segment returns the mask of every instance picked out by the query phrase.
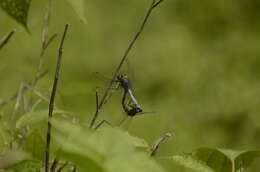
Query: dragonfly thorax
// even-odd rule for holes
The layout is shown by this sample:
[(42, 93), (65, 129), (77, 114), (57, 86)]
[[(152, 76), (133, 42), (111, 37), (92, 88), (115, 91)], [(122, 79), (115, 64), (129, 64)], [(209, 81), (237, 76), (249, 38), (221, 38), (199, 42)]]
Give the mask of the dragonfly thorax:
[(130, 83), (126, 75), (118, 75), (117, 78), (117, 82), (119, 82), (120, 86), (126, 90), (126, 91), (129, 90), (130, 86)]

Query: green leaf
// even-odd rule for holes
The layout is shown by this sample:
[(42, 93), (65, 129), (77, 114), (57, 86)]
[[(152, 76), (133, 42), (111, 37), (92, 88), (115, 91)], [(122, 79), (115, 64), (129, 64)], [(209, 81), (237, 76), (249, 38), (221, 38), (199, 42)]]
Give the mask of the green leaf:
[(30, 135), (26, 136), (24, 143), (22, 147), (22, 149), (28, 153), (32, 156), (32, 158), (39, 160), (44, 160), (45, 156), (45, 152), (46, 144), (45, 139), (42, 135), (42, 134), (37, 131), (34, 131), (30, 133), (28, 134)]
[(133, 145), (138, 148), (143, 148), (149, 151), (150, 151), (151, 147), (149, 145), (146, 141), (146, 140), (143, 139), (135, 136), (130, 135), (127, 131), (125, 134), (129, 136), (131, 138), (132, 142)]
[(240, 168), (247, 169), (253, 161), (260, 158), (260, 150), (244, 151), (239, 151), (224, 149), (219, 149), (219, 150), (227, 155), (231, 160), (233, 164), (233, 171), (236, 171), (240, 169)]
[(0, 155), (0, 169), (4, 169), (10, 167), (27, 159), (30, 157), (29, 155), (25, 153), (20, 151), (15, 151), (17, 152), (10, 152), (3, 155)]
[(200, 160), (195, 158), (194, 156), (186, 154), (182, 155), (177, 155), (167, 158), (172, 160), (173, 160), (173, 161), (179, 165), (180, 165), (193, 170), (195, 172), (214, 172), (214, 170), (209, 167), (206, 163)]
[(39, 110), (41, 111), (37, 111), (27, 114), (25, 114), (17, 121), (16, 126), (17, 129), (20, 129), (28, 125), (32, 126), (36, 126), (41, 122), (47, 122), (48, 116), (48, 110)]
[(200, 148), (194, 151), (193, 151), (192, 155), (198, 159), (204, 162), (216, 172), (231, 172), (232, 170), (232, 163), (230, 159), (223, 153), (218, 150), (219, 149), (205, 148)]
[(84, 1), (82, 0), (67, 0), (67, 1), (76, 13), (80, 19), (83, 23), (86, 23), (85, 13), (84, 6)]
[[(16, 126), (17, 129), (20, 129), (28, 125), (29, 125), (33, 127), (41, 127), (43, 126), (39, 124), (43, 124), (46, 125), (48, 117), (48, 110), (38, 110), (40, 111), (35, 111), (31, 113), (27, 114), (25, 114), (17, 121)], [(62, 111), (56, 111), (56, 109), (53, 113), (53, 115), (58, 114), (66, 114), (66, 112)]]
[(235, 160), (235, 169), (237, 170), (241, 168), (241, 165), (243, 169), (245, 169), (249, 167), (253, 161), (257, 159), (259, 160), (260, 158), (260, 151), (258, 150), (254, 151), (250, 151), (244, 152), (237, 156)]
[(41, 172), (42, 164), (40, 161), (28, 160), (24, 161), (23, 161), (7, 169), (6, 168), (6, 172)]
[(20, 24), (25, 27), (28, 32), (27, 22), (28, 14), (28, 13), (30, 6), (31, 0), (0, 0), (0, 5), (3, 10), (10, 16)]
[[(107, 172), (121, 171), (132, 172), (163, 172), (164, 170), (159, 166), (156, 163), (149, 155), (143, 152), (138, 151), (133, 144), (132, 139), (129, 135), (117, 128), (106, 128), (106, 130), (93, 131), (64, 121), (52, 119), (52, 123), (54, 128), (53, 138), (62, 145), (61, 149), (63, 152), (63, 157), (79, 166), (83, 171), (94, 171), (93, 168), (98, 171)], [(91, 164), (90, 166), (87, 164)]]
[(172, 156), (175, 157), (175, 161), (176, 161), (180, 162), (178, 163), (188, 168), (192, 168), (193, 170), (198, 171), (198, 169), (194, 169), (192, 164), (190, 163), (195, 160), (196, 163), (202, 165), (206, 165), (206, 166), (211, 168), (214, 172), (234, 172), (240, 170), (240, 168), (243, 168), (244, 170), (249, 167), (251, 163), (255, 160), (260, 157), (260, 150), (250, 151), (239, 151), (226, 149), (210, 148), (200, 148), (198, 149), (193, 151), (190, 155), (186, 155), (185, 159), (182, 155), (177, 155), (177, 160), (176, 160), (176, 156)]

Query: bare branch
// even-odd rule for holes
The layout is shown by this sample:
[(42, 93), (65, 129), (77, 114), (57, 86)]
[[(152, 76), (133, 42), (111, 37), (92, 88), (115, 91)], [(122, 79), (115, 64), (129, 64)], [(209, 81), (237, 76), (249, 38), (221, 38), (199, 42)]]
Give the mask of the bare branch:
[(68, 28), (68, 24), (66, 24), (65, 27), (64, 31), (60, 44), (58, 52), (57, 64), (56, 65), (56, 70), (54, 78), (53, 87), (50, 100), (49, 106), (48, 123), (46, 138), (46, 148), (45, 165), (45, 172), (48, 172), (49, 170), (49, 155), (50, 151), (51, 133), (51, 128), (52, 128), (50, 120), (51, 120), (53, 114), (54, 106), (55, 97), (58, 84), (60, 72), (62, 56), (63, 52), (63, 46), (64, 42), (67, 32)]
[(154, 0), (153, 0), (150, 6), (142, 23), (139, 29), (135, 35), (133, 39), (130, 43), (123, 55), (123, 56), (118, 66), (115, 71), (113, 76), (107, 88), (106, 89), (104, 94), (99, 104), (98, 110), (95, 113), (92, 119), (90, 124), (90, 128), (92, 128), (93, 127), (98, 116), (100, 111), (105, 103), (107, 98), (108, 96), (109, 98), (110, 91), (115, 79), (119, 72), (122, 67), (122, 66), (127, 59), (128, 55), (130, 52), (135, 43), (141, 34), (152, 12), (154, 8), (158, 6), (163, 0), (161, 0), (157, 2)]

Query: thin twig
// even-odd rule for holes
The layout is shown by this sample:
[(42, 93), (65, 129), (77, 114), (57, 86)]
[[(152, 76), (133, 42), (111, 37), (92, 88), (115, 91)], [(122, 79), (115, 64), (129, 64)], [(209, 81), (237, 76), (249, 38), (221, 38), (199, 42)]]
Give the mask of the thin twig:
[(166, 141), (166, 140), (172, 136), (172, 134), (171, 133), (167, 133), (162, 137), (160, 138), (154, 143), (151, 154), (149, 155), (152, 157), (154, 157), (158, 151), (161, 144)]
[(69, 164), (67, 160), (56, 172), (60, 172)]
[[(18, 96), (18, 93), (16, 93), (12, 96), (10, 96), (12, 97), (8, 99), (10, 100), (3, 101), (0, 105), (0, 109), (4, 107), (4, 106), (8, 104), (12, 101), (16, 100)], [(44, 77), (48, 72), (49, 71), (45, 71), (41, 73), (37, 78), (36, 82), (38, 82), (38, 80)], [(32, 82), (28, 84), (28, 85), (32, 85)], [(27, 89), (29, 88), (25, 88), (24, 93)]]
[(37, 78), (39, 77), (42, 70), (43, 62), (43, 58), (45, 54), (46, 50), (52, 41), (56, 38), (57, 34), (53, 34), (49, 40), (47, 41), (46, 45), (43, 46), (40, 54), (39, 59), (37, 70), (33, 81), (32, 84), (33, 87), (35, 87), (37, 83)]
[(16, 115), (20, 106), (20, 104), (22, 100), (24, 93), (25, 90), (24, 83), (21, 83), (18, 94), (14, 109), (13, 110), (12, 116), (11, 119), (13, 122), (16, 118)]
[(51, 42), (54, 40), (57, 35), (55, 34), (53, 34), (48, 40), (48, 33), (50, 21), (51, 15), (51, 0), (50, 0), (46, 9), (46, 10), (43, 23), (42, 38), (42, 46), (39, 58), (38, 65), (34, 80), (33, 79), (32, 86), (35, 87), (36, 85), (36, 81), (42, 69), (43, 63), (43, 58), (45, 54), (46, 50)]
[(100, 102), (98, 109), (95, 113), (92, 119), (90, 124), (90, 128), (94, 128), (93, 127), (98, 116), (100, 111), (105, 103), (107, 98), (109, 95), (110, 91), (115, 79), (119, 72), (122, 66), (126, 60), (128, 56), (129, 53), (137, 40), (142, 32), (154, 8), (158, 6), (164, 0), (158, 0), (160, 1), (153, 0), (150, 7), (149, 8), (143, 21), (139, 29), (135, 35), (133, 39), (130, 43), (125, 52), (118, 66), (115, 71), (113, 76), (107, 88), (106, 89), (104, 94)]
[(4, 38), (3, 39), (0, 43), (0, 49), (2, 49), (8, 42), (11, 38), (15, 32), (13, 29), (8, 35)]
[(49, 168), (49, 163), (48, 165), (49, 159), (50, 148), (51, 136), (51, 121), (50, 121), (52, 117), (54, 108), (54, 104), (56, 92), (58, 84), (60, 71), (61, 65), (62, 56), (63, 52), (63, 46), (64, 42), (67, 32), (68, 28), (68, 24), (66, 24), (65, 27), (64, 31), (60, 44), (58, 54), (56, 69), (56, 71), (54, 79), (53, 87), (50, 100), (49, 106), (48, 123), (46, 138), (46, 149), (45, 166), (45, 172), (48, 172)]
[(46, 47), (48, 40), (47, 42), (48, 36), (49, 26), (51, 17), (52, 5), (52, 0), (49, 0), (48, 7), (47, 5), (46, 11), (44, 17), (43, 27), (42, 36), (42, 48)]
[(56, 158), (55, 158), (50, 169), (51, 172), (55, 172), (57, 165), (59, 162), (60, 161)]
[(99, 105), (99, 101), (98, 88), (96, 88), (95, 96), (96, 100), (95, 98), (96, 102), (96, 112), (94, 113), (98, 113)]
[[(36, 71), (34, 78), (32, 82), (32, 87), (35, 88), (37, 84), (37, 79), (41, 72), (43, 67), (43, 63), (45, 54), (48, 47), (51, 43), (52, 42), (53, 42), (57, 35), (56, 33), (54, 34), (49, 38), (47, 37), (49, 36), (48, 33), (51, 16), (51, 1), (53, 0), (49, 0), (48, 6), (46, 9), (44, 17), (43, 26), (42, 35), (42, 39), (41, 44), (42, 42), (40, 54), (38, 59), (38, 63)], [(33, 98), (31, 95), (28, 102), (29, 106), (30, 109), (33, 103)]]
[(75, 166), (73, 166), (72, 172), (76, 172), (77, 171), (77, 167)]

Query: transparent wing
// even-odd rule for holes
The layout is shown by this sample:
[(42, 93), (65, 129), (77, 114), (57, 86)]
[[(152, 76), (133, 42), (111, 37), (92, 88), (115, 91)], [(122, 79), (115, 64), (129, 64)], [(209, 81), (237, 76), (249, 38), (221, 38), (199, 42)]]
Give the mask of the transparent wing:
[[(101, 90), (105, 90), (106, 88), (106, 83), (108, 83), (113, 79), (111, 78), (110, 78), (98, 72), (93, 72), (92, 75), (92, 77), (96, 80), (104, 82), (101, 86), (97, 86), (101, 88)], [(112, 89), (112, 91), (116, 91), (118, 88), (118, 86), (116, 84), (115, 82), (115, 86), (113, 83), (113, 86), (108, 89)]]
[(123, 115), (119, 122), (118, 126), (125, 130), (128, 130), (132, 121), (133, 117), (128, 116), (124, 114), (124, 117)]
[(94, 78), (104, 81), (108, 82), (111, 81), (111, 78), (108, 77), (104, 75), (99, 72), (93, 72), (92, 75)]

